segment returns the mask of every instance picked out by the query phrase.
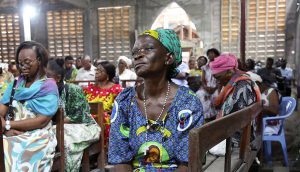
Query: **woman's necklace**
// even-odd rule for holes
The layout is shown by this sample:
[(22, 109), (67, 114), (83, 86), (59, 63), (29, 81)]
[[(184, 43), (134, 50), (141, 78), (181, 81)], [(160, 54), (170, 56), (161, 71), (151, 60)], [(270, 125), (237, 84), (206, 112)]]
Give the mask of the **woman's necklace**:
[[(157, 129), (159, 125), (158, 121), (163, 113), (169, 96), (170, 90), (170, 82), (168, 81), (167, 91), (166, 94), (164, 102), (163, 107), (158, 117), (153, 123), (149, 124), (148, 116), (147, 111), (146, 102), (145, 91), (145, 87), (143, 90), (143, 96), (144, 100), (143, 101), (144, 107), (144, 111), (146, 118), (147, 121), (146, 142), (148, 142), (148, 135), (147, 133), (149, 129)], [(162, 150), (163, 146), (163, 137), (165, 136), (162, 136), (161, 143), (161, 147), (158, 149)], [(161, 153), (159, 160), (162, 167), (162, 151), (160, 151)], [(164, 134), (164, 121), (163, 119), (162, 130), (162, 134)], [(149, 152), (149, 147), (145, 150), (144, 155), (147, 155), (148, 150)]]
[(166, 94), (165, 99), (163, 105), (163, 107), (158, 117), (153, 123), (149, 124), (148, 116), (147, 111), (146, 101), (145, 92), (145, 87), (143, 90), (143, 96), (144, 112), (146, 117), (147, 123), (147, 130), (148, 130), (153, 127), (157, 127), (158, 123), (158, 121), (161, 117), (165, 109), (166, 104), (169, 96), (170, 90), (170, 82), (168, 81), (167, 91)]

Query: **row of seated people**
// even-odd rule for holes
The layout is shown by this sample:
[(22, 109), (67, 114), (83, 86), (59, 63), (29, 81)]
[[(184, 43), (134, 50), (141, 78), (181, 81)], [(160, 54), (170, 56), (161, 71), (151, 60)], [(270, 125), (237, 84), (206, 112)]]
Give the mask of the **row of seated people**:
[[(175, 85), (169, 79), (179, 74), (176, 68), (182, 61), (180, 42), (173, 30), (158, 29), (145, 31), (138, 39), (133, 49), (133, 55), (135, 63), (135, 70), (138, 76), (144, 78), (144, 83), (136, 87), (129, 88), (120, 93), (112, 108), (112, 101), (110, 107), (104, 107), (110, 117), (111, 126), (109, 135), (108, 158), (109, 163), (114, 164), (117, 171), (140, 171), (162, 169), (162, 171), (186, 171), (188, 163), (188, 134), (191, 129), (201, 127), (204, 123), (204, 118), (202, 104), (194, 92), (185, 87)], [(87, 102), (82, 91), (75, 86), (63, 83), (63, 68), (59, 60), (52, 60), (47, 64), (47, 52), (43, 46), (34, 42), (23, 42), (16, 52), (16, 59), (21, 75), (15, 85), (11, 84), (6, 91), (1, 102), (1, 118), (4, 134), (5, 161), (10, 171), (20, 171), (28, 169), (35, 171), (50, 171), (56, 143), (50, 120), (57, 110), (59, 101), (63, 106), (66, 113), (65, 122), (71, 125), (66, 127), (66, 144), (72, 148), (67, 147), (67, 151), (76, 151), (76, 157), (67, 155), (66, 166), (77, 161), (71, 168), (79, 168), (80, 157), (83, 149), (87, 147), (89, 143), (99, 136), (100, 128), (89, 114)], [(214, 76), (224, 87), (216, 101), (216, 105), (220, 110), (220, 117), (224, 116), (260, 101), (260, 93), (258, 88), (252, 80), (237, 69), (237, 59), (230, 55), (224, 55), (215, 59), (214, 63), (210, 64)], [(101, 63), (97, 68), (96, 80), (102, 81), (98, 86), (109, 89), (115, 88), (105, 64)], [(95, 85), (84, 88), (84, 92), (88, 95), (88, 101), (96, 101), (102, 98), (97, 95), (98, 90)], [(94, 132), (95, 136), (90, 137), (84, 132)], [(12, 90), (16, 90), (13, 96), (14, 101), (10, 101)], [(121, 91), (121, 87), (116, 87), (115, 90)], [(236, 96), (236, 92), (244, 93)], [(9, 114), (10, 108), (14, 112)], [(34, 158), (34, 161), (27, 161)], [(19, 152), (23, 152), (20, 157)], [(75, 143), (76, 138), (79, 142)]]
[[(64, 66), (66, 75), (65, 76), (65, 80), (68, 82), (73, 82), (77, 83), (81, 86), (87, 86), (89, 82), (90, 81), (94, 81), (95, 79), (97, 65), (104, 60), (98, 59), (100, 60), (95, 60), (93, 64), (91, 58), (91, 57), (87, 55), (82, 58), (77, 58), (74, 66), (74, 58), (71, 56), (66, 56), (64, 59)], [(123, 86), (126, 87), (134, 86), (135, 82), (134, 82), (137, 78), (137, 76), (133, 70), (131, 68), (132, 64), (132, 60), (125, 56), (120, 56), (116, 61), (117, 70), (115, 67), (113, 72), (110, 67), (110, 72), (116, 73), (116, 75), (113, 79), (114, 83), (118, 83)], [(123, 83), (123, 80), (127, 80), (127, 83)], [(129, 80), (134, 80), (132, 81), (128, 81)]]
[[(114, 99), (123, 88), (119, 85), (114, 84), (110, 81), (114, 76), (114, 72), (110, 73), (109, 69), (115, 68), (109, 64), (105, 62), (97, 66), (96, 79), (99, 85), (90, 85), (84, 89), (74, 84), (64, 83), (64, 72), (63, 63), (58, 59), (52, 59), (48, 61), (48, 55), (47, 51), (41, 44), (32, 41), (24, 42), (18, 47), (16, 55), (16, 61), (21, 75), (13, 83), (9, 84), (0, 103), (3, 139), (6, 171), (47, 171), (51, 170), (57, 142), (55, 136), (55, 131), (56, 125), (52, 126), (51, 120), (60, 106), (64, 112), (64, 132), (65, 158), (65, 171), (79, 171), (84, 149), (94, 142), (99, 139), (101, 129), (93, 117), (90, 113), (89, 102), (103, 102), (104, 108), (107, 113), (105, 119), (107, 124), (109, 124), (109, 115), (111, 112)], [(108, 138), (109, 127), (105, 127), (106, 134)]]

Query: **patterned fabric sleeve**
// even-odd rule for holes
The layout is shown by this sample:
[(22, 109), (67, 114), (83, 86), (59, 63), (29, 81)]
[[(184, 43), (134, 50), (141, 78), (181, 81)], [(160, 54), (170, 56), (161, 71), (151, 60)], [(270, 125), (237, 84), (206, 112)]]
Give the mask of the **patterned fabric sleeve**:
[(227, 102), (233, 104), (233, 106), (231, 110), (228, 109), (225, 113), (224, 115), (227, 115), (231, 113), (235, 112), (244, 108), (256, 102), (256, 94), (253, 87), (251, 82), (244, 80), (240, 81), (238, 81), (235, 86), (234, 92), (232, 94), (231, 98), (231, 102)]
[(189, 91), (189, 97), (184, 100), (183, 104), (187, 104), (187, 110), (181, 110), (178, 115), (178, 123), (179, 123), (177, 127), (178, 136), (176, 149), (174, 150), (178, 153), (176, 153), (176, 157), (177, 161), (187, 163), (188, 161), (188, 137), (189, 131), (193, 129), (194, 128), (198, 128), (204, 124), (204, 117), (202, 107), (202, 105), (199, 99)]
[(69, 118), (71, 123), (88, 123), (92, 122), (91, 116), (89, 115), (90, 111), (89, 105), (84, 95), (83, 90), (79, 86), (72, 84), (67, 84), (68, 86), (68, 99), (65, 104), (65, 108), (67, 117)]
[(128, 136), (129, 131), (128, 108), (130, 104), (130, 99), (128, 95), (133, 88), (129, 88), (131, 89), (126, 89), (121, 93), (119, 94), (114, 103), (112, 112), (111, 117), (111, 125), (109, 137), (108, 160), (109, 163), (112, 164), (128, 163), (132, 160), (134, 155), (132, 150), (130, 150), (129, 145), (129, 134)]

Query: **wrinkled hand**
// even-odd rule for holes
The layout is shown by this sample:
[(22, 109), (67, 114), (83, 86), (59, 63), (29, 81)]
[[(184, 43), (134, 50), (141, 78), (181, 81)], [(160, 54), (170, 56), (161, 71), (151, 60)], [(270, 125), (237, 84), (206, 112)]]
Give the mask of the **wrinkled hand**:
[(4, 133), (7, 137), (19, 135), (24, 133), (24, 132), (13, 129), (11, 129), (9, 130)]

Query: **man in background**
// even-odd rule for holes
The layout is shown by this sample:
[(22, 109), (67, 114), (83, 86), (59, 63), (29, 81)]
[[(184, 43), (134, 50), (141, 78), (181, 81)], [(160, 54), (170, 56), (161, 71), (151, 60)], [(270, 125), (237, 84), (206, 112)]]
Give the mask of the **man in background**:
[(278, 87), (278, 81), (282, 81), (283, 79), (282, 75), (281, 77), (281, 72), (277, 68), (273, 68), (274, 60), (273, 58), (267, 58), (266, 63), (266, 64), (265, 68), (259, 69), (257, 73), (257, 74), (261, 76), (262, 80), (269, 82), (271, 87), (277, 89)]
[[(82, 81), (95, 80), (95, 73), (96, 67), (91, 64), (91, 57), (87, 55), (81, 60), (82, 64), (82, 68), (79, 69), (77, 73), (76, 79), (74, 80), (78, 81)], [(81, 86), (87, 86), (88, 84), (88, 82), (82, 82), (78, 84)]]
[(293, 75), (293, 70), (291, 68), (287, 67), (287, 63), (286, 59), (282, 59), (280, 63), (280, 67), (278, 68), (280, 71), (283, 78), (282, 84), (283, 84), (281, 88), (279, 88), (280, 93), (281, 91), (282, 96), (291, 96), (291, 90)]
[(74, 81), (76, 79), (77, 73), (78, 72), (76, 68), (73, 66), (74, 62), (74, 60), (72, 56), (66, 56), (64, 61), (65, 69), (65, 80), (68, 81)]

